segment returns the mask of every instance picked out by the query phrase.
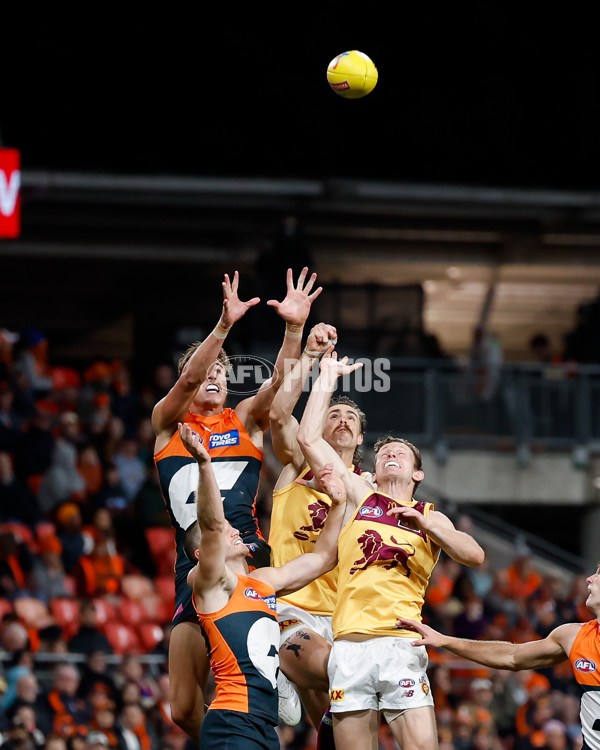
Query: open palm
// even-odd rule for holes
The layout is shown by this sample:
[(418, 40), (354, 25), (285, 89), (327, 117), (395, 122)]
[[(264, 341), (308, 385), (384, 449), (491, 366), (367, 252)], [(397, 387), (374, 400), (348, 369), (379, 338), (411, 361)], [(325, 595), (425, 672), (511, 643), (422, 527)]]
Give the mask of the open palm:
[(292, 268), (288, 269), (286, 278), (287, 286), (287, 292), (283, 301), (279, 302), (276, 300), (268, 300), (267, 305), (274, 307), (280, 317), (284, 319), (287, 324), (300, 326), (304, 324), (308, 317), (312, 303), (319, 295), (322, 291), (322, 287), (318, 287), (314, 292), (310, 293), (317, 277), (317, 273), (313, 273), (305, 284), (308, 268), (304, 267), (300, 273), (296, 287), (294, 287)]

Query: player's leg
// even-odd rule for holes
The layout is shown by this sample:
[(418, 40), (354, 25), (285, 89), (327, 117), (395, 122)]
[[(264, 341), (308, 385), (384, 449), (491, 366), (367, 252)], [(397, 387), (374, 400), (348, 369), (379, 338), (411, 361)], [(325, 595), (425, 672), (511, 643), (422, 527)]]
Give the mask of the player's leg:
[[(380, 697), (380, 706), (387, 722), (399, 746), (418, 750), (436, 750), (438, 746), (436, 721), (431, 690), (427, 676), (428, 658), (425, 647), (413, 647), (409, 638), (381, 637), (379, 669), (379, 680), (377, 687)], [(402, 675), (402, 679), (398, 680), (398, 674)]]
[(200, 728), (205, 711), (204, 697), (210, 666), (206, 645), (198, 622), (182, 621), (173, 626), (170, 637), (168, 661), (169, 671), (171, 712), (173, 721), (197, 743), (199, 742)]
[[(333, 713), (333, 728), (336, 750), (378, 750), (378, 735), (379, 713), (371, 709), (357, 711)], [(413, 749), (411, 745), (402, 745), (401, 747)]]
[(314, 727), (318, 730), (323, 716), (329, 709), (329, 694), (326, 692), (296, 686), (303, 706)]
[(386, 719), (394, 736), (400, 747), (418, 750), (436, 750), (438, 746), (438, 739), (434, 708), (430, 705), (418, 708), (408, 709), (399, 713), (393, 719), (391, 714), (386, 712)]
[(292, 630), (286, 638), (286, 632), (283, 633), (284, 638), (280, 646), (280, 667), (290, 681), (294, 683), (299, 689), (304, 688), (328, 693), (329, 689), (327, 666), (331, 649), (331, 643), (314, 631), (306, 627)]

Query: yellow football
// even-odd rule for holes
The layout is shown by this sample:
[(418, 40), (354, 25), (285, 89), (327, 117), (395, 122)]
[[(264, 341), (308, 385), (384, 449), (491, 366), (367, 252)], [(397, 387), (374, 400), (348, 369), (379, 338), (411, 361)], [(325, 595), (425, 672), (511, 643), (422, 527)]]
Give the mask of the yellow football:
[(378, 71), (372, 60), (365, 54), (357, 50), (350, 50), (337, 55), (329, 64), (327, 70), (327, 81), (334, 92), (343, 97), (353, 99), (363, 97), (372, 91), (378, 81)]

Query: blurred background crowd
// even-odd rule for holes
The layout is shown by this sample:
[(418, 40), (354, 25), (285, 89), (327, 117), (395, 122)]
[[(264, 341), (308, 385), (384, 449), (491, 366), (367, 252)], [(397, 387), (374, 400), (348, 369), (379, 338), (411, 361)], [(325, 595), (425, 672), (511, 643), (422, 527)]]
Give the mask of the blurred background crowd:
[[(173, 605), (174, 538), (154, 471), (151, 410), (174, 382), (175, 368), (168, 362), (148, 373), (148, 382), (135, 386), (126, 361), (95, 361), (80, 369), (52, 365), (48, 340), (41, 330), (0, 331), (0, 742), (8, 750), (99, 750), (100, 746), (124, 750), (191, 750), (192, 744), (170, 719), (166, 658)], [(532, 748), (581, 748), (577, 690), (568, 664), (549, 670), (510, 673), (496, 672), (432, 651), (430, 673), (440, 734), (440, 750), (528, 750)], [(589, 620), (584, 580), (540, 570), (529, 548), (519, 541), (506, 565), (466, 569), (444, 557), (435, 569), (424, 610), (425, 620), (438, 629), (464, 637), (524, 641), (544, 637), (561, 622)], [(263, 533), (268, 536), (271, 490), (280, 469), (267, 441), (259, 498), (259, 516)], [(315, 747), (316, 733), (306, 718), (295, 728), (280, 726), (281, 748), (307, 750)], [(396, 747), (392, 735), (382, 720), (379, 746), (385, 750)], [(458, 525), (469, 531), (469, 516), (462, 516)]]

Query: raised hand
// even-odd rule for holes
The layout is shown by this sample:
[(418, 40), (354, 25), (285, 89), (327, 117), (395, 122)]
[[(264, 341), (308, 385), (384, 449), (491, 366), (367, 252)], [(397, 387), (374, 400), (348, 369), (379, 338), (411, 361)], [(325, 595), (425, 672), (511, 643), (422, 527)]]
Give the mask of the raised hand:
[(305, 280), (309, 269), (305, 266), (300, 273), (296, 287), (294, 289), (293, 274), (292, 269), (288, 267), (286, 280), (287, 286), (287, 291), (286, 296), (283, 301), (279, 302), (273, 299), (267, 301), (267, 305), (274, 307), (279, 316), (283, 318), (287, 324), (301, 326), (304, 324), (308, 317), (312, 303), (319, 295), (322, 291), (322, 287), (318, 287), (314, 292), (310, 293), (317, 277), (317, 273), (313, 273), (305, 284)]
[(325, 352), (337, 343), (337, 331), (335, 327), (325, 323), (317, 323), (311, 330), (307, 338), (305, 349), (312, 353), (321, 352)]
[(346, 489), (342, 480), (335, 470), (332, 463), (328, 463), (321, 468), (318, 475), (318, 485), (331, 499), (334, 504), (338, 504), (346, 501), (347, 495)]
[(233, 280), (231, 281), (228, 274), (224, 274), (224, 280), (222, 283), (224, 297), (223, 304), (223, 312), (221, 318), (222, 326), (229, 327), (244, 316), (246, 311), (260, 302), (260, 298), (255, 297), (245, 302), (241, 301), (238, 296), (239, 276), (237, 269), (234, 273)]
[(320, 364), (320, 370), (323, 375), (327, 376), (338, 377), (349, 374), (362, 367), (365, 363), (357, 362), (349, 365), (347, 355), (340, 360), (338, 358), (337, 352), (334, 351), (322, 357)]
[(196, 460), (199, 464), (210, 463), (211, 459), (209, 453), (203, 445), (199, 434), (191, 429), (188, 423), (179, 423), (178, 427), (180, 437), (184, 446), (188, 451)]
[(425, 517), (425, 515), (417, 510), (413, 507), (399, 506), (388, 508), (387, 515), (394, 516), (399, 518), (410, 519), (420, 531), (427, 532), (430, 527), (429, 519)]

